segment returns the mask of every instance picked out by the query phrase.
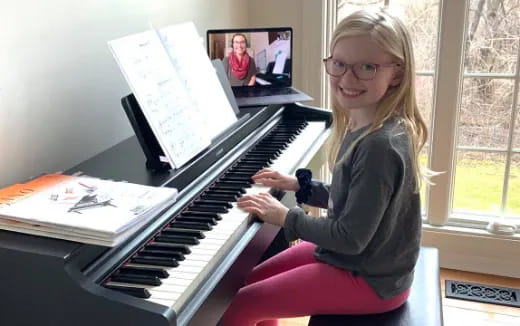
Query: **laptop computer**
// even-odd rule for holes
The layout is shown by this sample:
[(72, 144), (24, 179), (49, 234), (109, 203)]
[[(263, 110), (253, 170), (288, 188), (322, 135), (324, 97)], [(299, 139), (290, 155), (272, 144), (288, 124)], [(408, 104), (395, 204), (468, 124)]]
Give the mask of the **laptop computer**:
[(293, 32), (291, 27), (277, 27), (275, 28), (233, 29), (213, 29), (207, 31), (207, 48), (210, 59), (221, 59), (238, 106), (254, 106), (289, 103), (300, 101), (309, 101), (313, 98), (292, 86), (293, 68)]

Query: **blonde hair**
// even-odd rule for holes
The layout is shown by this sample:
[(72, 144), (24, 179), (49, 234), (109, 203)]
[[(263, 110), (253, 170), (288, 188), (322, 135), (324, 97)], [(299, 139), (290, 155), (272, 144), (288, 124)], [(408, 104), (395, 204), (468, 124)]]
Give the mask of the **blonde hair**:
[[(384, 51), (395, 57), (396, 61), (401, 64), (399, 72), (402, 80), (398, 86), (388, 88), (386, 93), (379, 103), (374, 121), (371, 125), (349, 148), (346, 155), (350, 154), (356, 144), (364, 137), (382, 127), (383, 123), (391, 117), (397, 117), (404, 125), (411, 139), (412, 164), (414, 171), (416, 183), (416, 191), (419, 191), (423, 180), (429, 183), (431, 173), (427, 170), (423, 172), (418, 161), (418, 156), (428, 137), (427, 127), (418, 108), (415, 92), (415, 68), (412, 41), (407, 29), (400, 19), (390, 14), (384, 8), (376, 11), (359, 10), (353, 13), (342, 20), (337, 26), (332, 36), (330, 47), (331, 54), (337, 44), (342, 38), (357, 36), (368, 36)], [(334, 97), (332, 103), (333, 120), (332, 131), (327, 144), (327, 156), (330, 169), (334, 166), (335, 160), (344, 137), (348, 129), (350, 121), (348, 111), (340, 108)]]

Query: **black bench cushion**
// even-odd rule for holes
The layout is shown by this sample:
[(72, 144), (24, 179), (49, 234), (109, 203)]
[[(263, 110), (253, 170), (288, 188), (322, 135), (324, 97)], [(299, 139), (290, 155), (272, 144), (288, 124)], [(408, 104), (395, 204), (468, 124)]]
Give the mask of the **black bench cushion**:
[(406, 303), (397, 309), (386, 313), (369, 315), (317, 315), (311, 317), (308, 326), (346, 326), (348, 325), (363, 326), (437, 326), (443, 324), (442, 315), (442, 307), (439, 274), (439, 267), (438, 250), (435, 248), (421, 247), (419, 258), (415, 269), (414, 280), (409, 298)]

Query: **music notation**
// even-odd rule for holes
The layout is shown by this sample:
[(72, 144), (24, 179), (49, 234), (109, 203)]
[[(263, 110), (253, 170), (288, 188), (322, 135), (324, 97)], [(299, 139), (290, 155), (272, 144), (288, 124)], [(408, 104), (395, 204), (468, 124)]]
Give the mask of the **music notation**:
[(209, 146), (212, 140), (238, 120), (230, 104), (193, 23), (189, 22), (166, 27), (158, 31), (152, 30), (110, 41), (109, 45), (149, 124), (172, 167), (178, 168)]
[(184, 164), (209, 145), (212, 137), (205, 130), (206, 123), (199, 107), (181, 80), (156, 32), (149, 31), (113, 40), (108, 43), (129, 85), (137, 99), (148, 122), (164, 152), (172, 166), (178, 168)]

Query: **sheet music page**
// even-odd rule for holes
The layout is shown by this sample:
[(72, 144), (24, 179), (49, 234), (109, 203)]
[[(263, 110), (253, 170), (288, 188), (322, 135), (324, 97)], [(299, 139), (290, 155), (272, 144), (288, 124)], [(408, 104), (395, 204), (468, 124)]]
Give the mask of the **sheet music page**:
[(157, 139), (171, 164), (178, 168), (184, 164), (210, 144), (211, 140), (210, 136), (204, 129), (204, 113), (199, 110), (199, 106), (192, 100), (169, 58), (160, 39), (155, 31), (149, 31), (117, 39), (109, 42), (109, 46)]
[(169, 55), (175, 69), (181, 78), (183, 84), (198, 104), (199, 108), (203, 113), (206, 120), (206, 127), (210, 134), (212, 139), (222, 132), (237, 120), (236, 116), (232, 107), (228, 100), (212, 64), (203, 45), (203, 40), (198, 34), (195, 25), (191, 22), (187, 22), (166, 27), (159, 30), (158, 32)]

